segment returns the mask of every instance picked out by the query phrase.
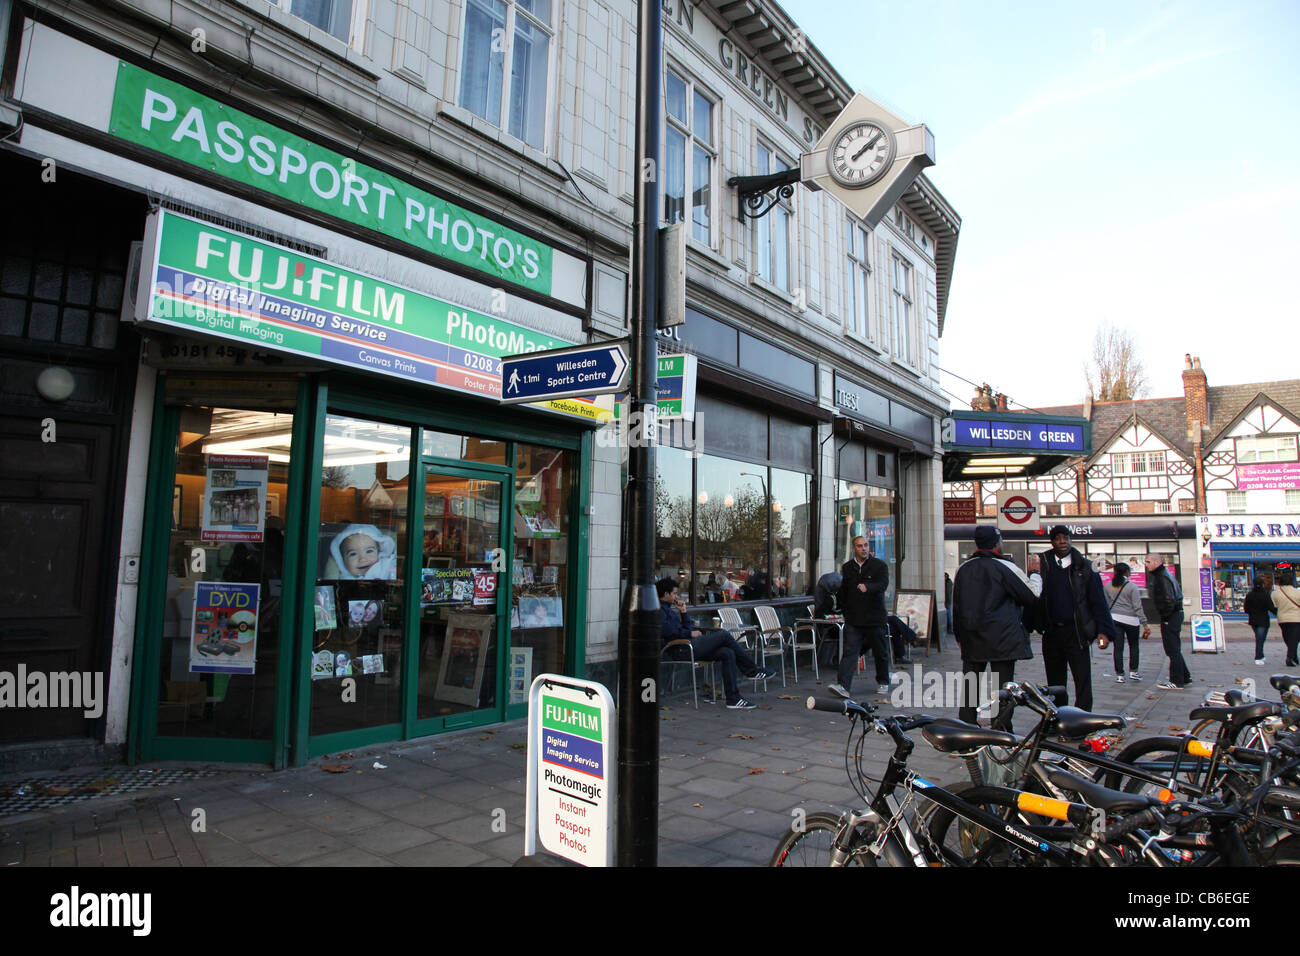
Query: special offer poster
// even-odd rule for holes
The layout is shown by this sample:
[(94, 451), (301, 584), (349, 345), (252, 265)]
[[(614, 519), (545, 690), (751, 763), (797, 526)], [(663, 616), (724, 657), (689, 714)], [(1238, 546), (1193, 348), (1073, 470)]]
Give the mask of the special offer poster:
[(267, 456), (209, 454), (206, 463), (206, 491), (202, 514), (201, 539), (207, 541), (232, 541), (261, 542), (264, 534), (269, 460)]
[(252, 675), (255, 671), (257, 626), (260, 594), (260, 584), (213, 582), (196, 582), (195, 587), (195, 601), (190, 648), (190, 671), (196, 673), (239, 674)]

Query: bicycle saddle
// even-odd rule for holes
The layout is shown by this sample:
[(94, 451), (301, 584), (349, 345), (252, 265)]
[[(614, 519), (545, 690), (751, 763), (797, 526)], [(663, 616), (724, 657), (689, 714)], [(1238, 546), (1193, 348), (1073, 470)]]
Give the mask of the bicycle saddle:
[(1300, 684), (1300, 677), (1297, 677), (1283, 673), (1279, 673), (1270, 676), (1270, 684), (1281, 693), (1293, 692)]
[(1234, 733), (1240, 728), (1264, 718), (1279, 715), (1282, 711), (1282, 706), (1279, 702), (1269, 701), (1260, 701), (1255, 703), (1234, 707), (1202, 707), (1194, 709), (1188, 716), (1192, 721), (1206, 718), (1227, 723), (1230, 732)]
[(1021, 741), (1016, 735), (1007, 732), (983, 728), (958, 721), (935, 723), (926, 726), (922, 731), (922, 735), (936, 750), (946, 753), (963, 753), (991, 745), (1014, 747)]
[(1256, 697), (1241, 689), (1232, 689), (1224, 692), (1224, 698), (1228, 707), (1238, 707), (1247, 704), (1256, 703)]
[(1081, 739), (1097, 732), (1112, 729), (1122, 729), (1127, 725), (1123, 716), (1092, 713), (1070, 706), (1058, 707), (1054, 723), (1054, 732), (1061, 737), (1069, 739)]
[(1048, 780), (1055, 786), (1079, 796), (1083, 802), (1091, 806), (1108, 811), (1121, 812), (1135, 811), (1163, 805), (1162, 801), (1156, 797), (1142, 794), (1121, 792), (1107, 788), (1062, 769), (1048, 769)]

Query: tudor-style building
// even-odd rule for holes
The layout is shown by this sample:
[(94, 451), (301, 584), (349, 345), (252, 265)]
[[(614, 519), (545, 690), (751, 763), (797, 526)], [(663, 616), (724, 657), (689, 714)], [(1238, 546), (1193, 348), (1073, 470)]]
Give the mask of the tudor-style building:
[[(1046, 414), (1084, 417), (1092, 423), (1093, 453), (1041, 478), (946, 483), (945, 498), (978, 498), (980, 516), (994, 517), (997, 490), (1014, 488), (1038, 490), (1044, 522), (1056, 517), (1075, 530), (1076, 544), (1105, 568), (1108, 561), (1125, 560), (1131, 564), (1147, 552), (1158, 552), (1179, 569), (1191, 607), (1241, 617), (1241, 602), (1257, 575), (1271, 575), (1278, 561), (1300, 559), (1300, 380), (1211, 387), (1198, 357), (1187, 356), (1182, 374), (1185, 393), (1180, 397), (1063, 406), (1037, 410)], [(955, 534), (947, 534), (947, 559), (950, 566), (969, 551)], [(996, 396), (980, 389), (972, 406), (1004, 411)], [(1048, 548), (1045, 537), (1028, 543), (1028, 551)], [(1199, 568), (1205, 581), (1198, 581), (1191, 568)]]

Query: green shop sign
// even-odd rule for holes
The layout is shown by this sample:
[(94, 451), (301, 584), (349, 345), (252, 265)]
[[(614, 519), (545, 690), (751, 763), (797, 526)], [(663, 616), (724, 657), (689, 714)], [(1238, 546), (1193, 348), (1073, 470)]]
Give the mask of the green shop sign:
[(128, 63), (119, 61), (108, 132), (125, 140), (295, 202), (303, 206), (398, 239), (426, 251), (540, 293), (552, 296), (554, 249), (544, 243), (446, 201), (430, 193)]
[[(322, 361), (494, 398), (500, 397), (500, 356), (560, 347), (570, 343), (291, 250), (164, 210), (151, 219), (146, 241), (154, 256), (147, 319), (153, 325), (211, 334), (259, 348), (269, 348)], [(554, 409), (578, 415), (567, 403)]]

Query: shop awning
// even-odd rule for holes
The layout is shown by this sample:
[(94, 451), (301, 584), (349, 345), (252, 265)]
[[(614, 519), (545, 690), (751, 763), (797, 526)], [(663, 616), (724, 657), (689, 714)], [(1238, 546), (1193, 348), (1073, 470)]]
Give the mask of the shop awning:
[(1091, 422), (1084, 418), (998, 412), (955, 410), (943, 420), (942, 443), (944, 454), (943, 481), (970, 481), (1037, 477), (1060, 468), (1070, 459), (1091, 456)]

